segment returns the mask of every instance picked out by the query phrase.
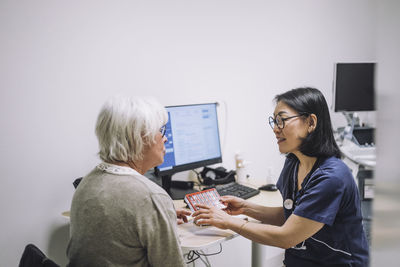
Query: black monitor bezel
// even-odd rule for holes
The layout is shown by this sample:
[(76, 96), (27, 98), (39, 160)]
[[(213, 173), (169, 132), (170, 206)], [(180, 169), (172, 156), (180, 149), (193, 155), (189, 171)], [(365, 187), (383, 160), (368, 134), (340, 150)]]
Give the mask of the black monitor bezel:
[(340, 104), (338, 108), (337, 102), (338, 104), (337, 82), (338, 76), (337, 78), (337, 73), (338, 65), (363, 65), (368, 64), (368, 65), (372, 64), (373, 66), (373, 75), (375, 75), (376, 66), (376, 62), (338, 62), (334, 64), (334, 69), (333, 90), (333, 108), (335, 112), (349, 112), (370, 111), (374, 111), (376, 110), (375, 89), (374, 78), (376, 77), (372, 77), (372, 83), (374, 96), (373, 94), (373, 101), (372, 106), (359, 108), (345, 107), (340, 106)]

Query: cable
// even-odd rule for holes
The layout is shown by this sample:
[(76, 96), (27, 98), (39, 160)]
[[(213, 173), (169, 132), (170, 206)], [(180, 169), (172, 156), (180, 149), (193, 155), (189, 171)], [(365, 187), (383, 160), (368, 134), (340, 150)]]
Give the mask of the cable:
[(210, 256), (212, 256), (220, 254), (222, 251), (222, 245), (220, 244), (219, 243), (220, 249), (218, 252), (213, 253), (209, 253), (205, 254), (201, 249), (201, 253), (198, 251), (196, 251), (198, 255), (203, 256), (207, 256), (205, 257)]
[(198, 182), (199, 182), (198, 186), (201, 187), (199, 186), (203, 185), (203, 181), (201, 177), (201, 174), (194, 169), (191, 170), (196, 174)]
[(201, 256), (200, 259), (206, 267), (211, 267), (211, 265), (209, 261), (208, 260), (208, 259), (206, 255), (204, 260)]
[[(189, 264), (195, 261), (200, 258), (200, 255), (197, 254), (195, 250), (190, 250), (188, 254), (187, 253), (186, 257), (189, 261), (185, 263), (188, 264)], [(193, 257), (198, 256), (195, 258)]]
[[(205, 266), (209, 266), (211, 267), (211, 265), (207, 257), (210, 256), (212, 256), (220, 254), (222, 251), (222, 244), (219, 244), (220, 248), (221, 249), (217, 252), (213, 253), (204, 253), (201, 249), (200, 251), (194, 250), (190, 250), (186, 257), (188, 261), (185, 263), (188, 264), (193, 263), (193, 265), (195, 261), (199, 259), (203, 262)], [(202, 257), (202, 256), (206, 258), (204, 260)]]

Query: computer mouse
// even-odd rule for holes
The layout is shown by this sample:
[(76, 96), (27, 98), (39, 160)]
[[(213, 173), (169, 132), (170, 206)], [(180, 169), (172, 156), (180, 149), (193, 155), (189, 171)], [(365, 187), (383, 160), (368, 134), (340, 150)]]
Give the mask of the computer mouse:
[(278, 190), (275, 184), (268, 184), (264, 185), (258, 188), (260, 190), (270, 191), (274, 191)]

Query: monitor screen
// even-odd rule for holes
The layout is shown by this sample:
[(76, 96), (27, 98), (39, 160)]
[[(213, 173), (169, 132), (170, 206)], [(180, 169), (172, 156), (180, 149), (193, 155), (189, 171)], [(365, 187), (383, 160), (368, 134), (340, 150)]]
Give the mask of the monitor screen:
[(334, 85), (335, 93), (334, 100), (335, 112), (344, 111), (371, 111), (375, 110), (374, 91), (374, 75), (375, 63), (337, 63), (335, 69), (335, 74)]
[(222, 162), (218, 124), (217, 111), (217, 103), (208, 103), (206, 104), (199, 104), (175, 106), (170, 106), (166, 107), (169, 119), (166, 128), (166, 136), (168, 140), (165, 144), (166, 152), (163, 164), (155, 168), (159, 176), (171, 175), (177, 172), (188, 170), (208, 165)]

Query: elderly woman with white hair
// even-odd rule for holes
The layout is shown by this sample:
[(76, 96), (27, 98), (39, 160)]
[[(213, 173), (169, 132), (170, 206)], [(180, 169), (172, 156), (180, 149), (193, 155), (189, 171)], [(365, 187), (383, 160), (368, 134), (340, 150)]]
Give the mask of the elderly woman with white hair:
[(189, 211), (174, 209), (173, 201), (163, 189), (144, 176), (145, 172), (163, 162), (165, 151), (164, 143), (168, 140), (165, 136), (165, 125), (168, 119), (166, 111), (159, 103), (152, 99), (114, 97), (104, 104), (97, 119), (96, 130), (100, 150), (99, 155), (103, 162), (98, 165), (86, 176), (82, 180), (73, 196), (70, 219), (70, 239), (67, 250), (69, 261), (69, 266), (185, 266), (176, 228), (177, 222), (187, 221), (186, 215), (191, 215)]

